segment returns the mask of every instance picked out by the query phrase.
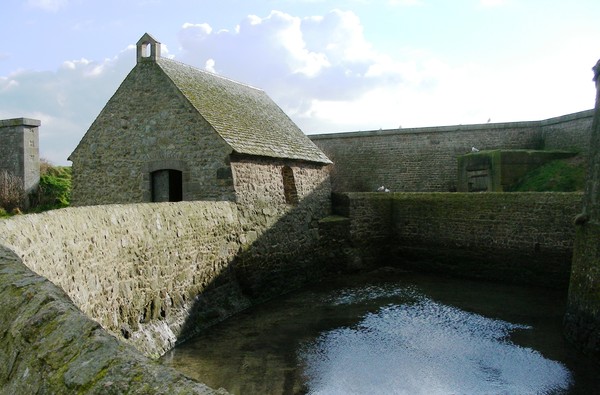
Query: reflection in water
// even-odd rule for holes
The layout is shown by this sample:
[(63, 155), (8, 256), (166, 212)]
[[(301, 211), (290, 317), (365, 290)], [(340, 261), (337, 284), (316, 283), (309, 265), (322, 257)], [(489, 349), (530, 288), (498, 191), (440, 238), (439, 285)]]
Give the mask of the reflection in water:
[(492, 394), (498, 393), (517, 394), (534, 394), (567, 389), (571, 380), (571, 374), (562, 364), (546, 359), (536, 351), (515, 345), (506, 338), (512, 330), (529, 328), (487, 318), (437, 303), (424, 297), (415, 304), (391, 305), (383, 307), (376, 313), (369, 314), (356, 327), (335, 329), (320, 336), (315, 343), (302, 352), (311, 394), (368, 394), (374, 392), (384, 394)]
[(385, 271), (339, 279), (254, 308), (209, 329), (205, 333), (175, 349), (163, 358), (163, 363), (171, 365), (196, 379), (216, 388), (222, 387), (234, 394), (564, 394), (585, 393), (598, 385), (598, 371), (562, 342), (561, 320), (564, 309), (564, 295), (543, 290)]

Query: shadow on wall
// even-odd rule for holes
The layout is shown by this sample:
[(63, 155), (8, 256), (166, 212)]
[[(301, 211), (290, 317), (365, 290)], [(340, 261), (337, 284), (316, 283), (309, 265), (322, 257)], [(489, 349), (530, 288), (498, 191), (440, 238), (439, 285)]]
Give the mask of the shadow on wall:
[[(36, 284), (45, 282), (44, 278), (29, 274), (32, 269), (62, 288), (81, 311), (98, 322), (121, 342), (117, 341), (98, 326), (93, 332), (66, 329), (85, 325), (85, 316), (62, 315), (76, 308), (65, 300), (62, 307), (50, 314), (43, 307), (26, 316), (22, 310), (9, 309), (11, 320), (20, 324), (5, 328), (3, 339), (4, 372), (0, 376), (2, 388), (28, 388), (27, 392), (87, 391), (93, 393), (123, 382), (144, 393), (169, 393), (169, 391), (143, 392), (153, 381), (139, 378), (156, 368), (148, 359), (131, 351), (130, 344), (147, 355), (157, 356), (197, 332), (251, 305), (296, 289), (309, 282), (317, 281), (332, 268), (324, 258), (328, 240), (319, 236), (319, 220), (330, 214), (329, 187), (323, 183), (296, 205), (258, 202), (246, 205), (224, 202), (189, 202), (69, 208), (41, 214), (23, 216), (0, 222), (0, 242), (16, 253), (0, 257), (2, 267), (28, 265), (12, 277), (2, 276), (2, 301), (11, 301), (16, 289), (20, 289), (18, 296), (28, 302), (41, 297), (40, 306), (53, 302), (58, 291), (53, 285), (39, 290)], [(166, 374), (152, 376), (162, 384), (156, 388), (190, 388), (189, 393), (205, 393), (205, 387), (184, 380), (168, 369)], [(88, 360), (99, 360), (98, 365), (85, 365)], [(70, 374), (79, 370), (81, 378), (72, 378)], [(120, 368), (122, 372), (113, 381), (112, 376)], [(128, 355), (114, 350), (128, 349)], [(26, 327), (29, 338), (20, 332)], [(68, 317), (78, 323), (65, 323)], [(24, 303), (21, 308), (28, 309), (30, 303)], [(121, 369), (123, 363), (130, 367)]]
[(254, 204), (237, 206), (239, 221), (241, 226), (237, 253), (233, 257), (207, 285), (205, 289), (196, 297), (178, 338), (181, 341), (251, 305), (260, 303), (291, 291), (296, 290), (309, 283), (318, 281), (327, 275), (338, 270), (335, 260), (327, 260), (331, 245), (331, 239), (323, 234), (322, 219), (327, 217), (331, 212), (329, 196), (325, 200), (323, 192), (330, 189), (319, 186), (315, 192), (299, 201), (297, 205), (283, 204)]

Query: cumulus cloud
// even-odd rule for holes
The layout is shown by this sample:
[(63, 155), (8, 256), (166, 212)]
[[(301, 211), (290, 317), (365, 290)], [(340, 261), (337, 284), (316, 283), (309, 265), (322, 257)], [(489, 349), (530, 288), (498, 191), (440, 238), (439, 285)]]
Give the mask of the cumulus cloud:
[(264, 89), (307, 132), (351, 130), (372, 125), (388, 127), (405, 122), (407, 116), (398, 103), (411, 101), (407, 98), (415, 90), (436, 86), (439, 77), (428, 61), (428, 55), (424, 53), (409, 53), (402, 59), (396, 59), (375, 50), (365, 37), (363, 26), (356, 13), (335, 9), (324, 15), (301, 18), (273, 10), (267, 17), (249, 16), (232, 30), (217, 30), (205, 23), (183, 25), (179, 34), (183, 61)]
[(287, 111), (298, 118), (311, 113), (313, 104), (318, 100), (341, 101), (351, 101), (361, 97), (369, 90), (402, 80), (402, 65), (376, 52), (365, 38), (362, 25), (354, 12), (334, 10), (325, 15), (301, 18), (274, 10), (266, 17), (248, 16), (235, 29), (217, 31), (207, 24), (184, 24), (179, 34), (183, 61), (265, 89)]
[(41, 155), (57, 164), (67, 164), (67, 158), (107, 101), (117, 88), (135, 62), (135, 51), (129, 48), (115, 58), (96, 61), (84, 59), (65, 61), (57, 70), (41, 72), (30, 70), (22, 70), (0, 78), (0, 119), (27, 117), (41, 120), (40, 137)]
[[(466, 59), (459, 64), (451, 64), (428, 51), (411, 48), (409, 38), (398, 37), (397, 51), (394, 55), (381, 53), (366, 39), (360, 19), (351, 11), (334, 10), (324, 15), (300, 18), (275, 10), (265, 17), (249, 16), (232, 30), (218, 30), (206, 23), (184, 23), (179, 33), (182, 61), (264, 89), (306, 133), (405, 127), (485, 122), (490, 118), (497, 122), (540, 119), (563, 114), (566, 102), (547, 92), (558, 66), (554, 60), (541, 58), (531, 66), (506, 60), (506, 65), (495, 64), (493, 69), (475, 60)], [(593, 87), (564, 86), (564, 97), (586, 98), (583, 92)], [(573, 62), (577, 54), (563, 56), (570, 61), (568, 70), (560, 70), (561, 75), (574, 74), (581, 65)], [(591, 107), (582, 100), (568, 99), (573, 112)], [(483, 5), (496, 6), (504, 4), (504, 0), (481, 0)], [(417, 3), (409, 0), (394, 0), (398, 4)]]

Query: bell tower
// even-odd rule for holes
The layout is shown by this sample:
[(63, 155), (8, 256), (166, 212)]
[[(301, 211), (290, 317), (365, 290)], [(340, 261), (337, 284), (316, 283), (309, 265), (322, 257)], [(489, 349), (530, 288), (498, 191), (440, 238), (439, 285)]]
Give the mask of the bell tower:
[(149, 34), (145, 33), (139, 40), (136, 45), (137, 47), (137, 63), (146, 62), (150, 61), (155, 62), (162, 55), (160, 54), (161, 48), (161, 43), (159, 42)]

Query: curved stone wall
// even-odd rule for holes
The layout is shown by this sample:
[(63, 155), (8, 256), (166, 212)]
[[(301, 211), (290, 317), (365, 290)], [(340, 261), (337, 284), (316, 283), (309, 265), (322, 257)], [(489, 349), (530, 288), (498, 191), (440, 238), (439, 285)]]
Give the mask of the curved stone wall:
[(316, 257), (306, 256), (305, 251), (313, 251), (318, 239), (317, 220), (327, 215), (329, 209), (318, 192), (296, 205), (257, 203), (250, 205), (240, 205), (230, 202), (191, 202), (96, 206), (63, 209), (39, 214), (14, 217), (0, 222), (0, 243), (14, 251), (27, 267), (61, 287), (84, 313), (99, 322), (104, 328), (149, 356), (159, 356), (183, 339), (197, 331), (249, 306), (253, 299), (264, 299), (309, 280), (312, 267), (319, 268)]
[[(424, 251), (453, 259), (450, 252), (458, 252), (458, 258), (472, 258), (471, 266), (442, 268), (448, 271), (480, 269), (466, 275), (506, 279), (517, 273), (526, 281), (560, 286), (568, 275), (568, 263), (573, 241), (572, 220), (580, 204), (582, 194), (509, 194), (379, 193), (338, 195), (334, 201), (339, 216), (320, 221), (330, 213), (320, 193), (307, 196), (298, 206), (261, 203), (244, 205), (228, 202), (190, 202), (78, 207), (0, 220), (0, 307), (5, 315), (0, 326), (0, 386), (9, 390), (23, 388), (22, 393), (80, 391), (119, 393), (119, 386), (133, 385), (131, 393), (169, 393), (180, 385), (183, 393), (202, 393), (210, 390), (161, 367), (136, 352), (135, 348), (147, 356), (158, 356), (195, 331), (219, 321), (256, 302), (282, 294), (320, 277), (328, 271), (338, 272), (379, 264), (407, 264), (407, 258)], [(505, 277), (496, 270), (503, 257), (517, 257), (522, 253), (525, 259), (506, 261)], [(502, 258), (485, 262), (487, 273), (481, 272), (481, 252)], [(440, 270), (415, 262), (409, 266), (418, 270)]]
[[(20, 216), (0, 223), (0, 240), (17, 254), (29, 268), (62, 288), (83, 312), (99, 322), (104, 328), (130, 342), (147, 355), (158, 356), (173, 346), (179, 335), (195, 297), (211, 284), (226, 268), (238, 251), (245, 235), (239, 224), (236, 204), (196, 202), (195, 203), (123, 205), (71, 208), (34, 215)], [(244, 302), (239, 302), (238, 309), (244, 307)]]
[(99, 394), (226, 394), (223, 390), (215, 391), (204, 385), (193, 381), (173, 369), (164, 366), (141, 355), (136, 349), (116, 339), (76, 308), (64, 292), (46, 279), (37, 275), (23, 265), (20, 258), (6, 248), (0, 246), (0, 308), (2, 315), (0, 322), (0, 392), (4, 394), (51, 394), (74, 393)]

